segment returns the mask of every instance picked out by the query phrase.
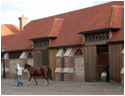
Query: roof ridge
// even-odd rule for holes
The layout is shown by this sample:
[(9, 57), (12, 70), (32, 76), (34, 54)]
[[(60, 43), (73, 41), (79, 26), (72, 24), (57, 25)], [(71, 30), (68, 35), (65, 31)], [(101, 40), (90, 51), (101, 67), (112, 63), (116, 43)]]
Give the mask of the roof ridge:
[(45, 17), (33, 20), (31, 21), (38, 21), (36, 20), (46, 19), (52, 17), (54, 17), (60, 15), (66, 14), (77, 11), (90, 8), (98, 6), (104, 5), (108, 3), (118, 2), (120, 1), (110, 1), (112, 2), (107, 2), (102, 4), (94, 5), (89, 7), (83, 8), (78, 9), (67, 12), (57, 14)]
[[(57, 20), (64, 20), (64, 18), (55, 18), (55, 19), (52, 26), (48, 35), (49, 36), (53, 35), (52, 34), (52, 31)], [(61, 26), (62, 26), (62, 25), (61, 24)]]
[[(110, 25), (109, 26), (112, 27), (115, 24), (113, 23), (115, 18), (120, 18), (117, 20), (117, 22), (122, 22), (122, 21), (120, 21), (120, 20), (122, 20), (122, 13), (121, 14), (114, 15), (119, 12), (123, 10), (124, 6), (120, 6), (120, 5), (112, 5), (112, 9), (111, 9)], [(121, 23), (119, 23), (119, 28), (121, 26)], [(117, 10), (119, 10), (118, 12)], [(116, 20), (115, 21), (116, 21)], [(118, 20), (119, 20), (119, 21)], [(118, 25), (117, 26), (118, 26)]]
[(10, 34), (1, 36), (2, 37), (10, 36), (11, 35), (16, 35), (21, 33), (12, 33), (14, 34)]

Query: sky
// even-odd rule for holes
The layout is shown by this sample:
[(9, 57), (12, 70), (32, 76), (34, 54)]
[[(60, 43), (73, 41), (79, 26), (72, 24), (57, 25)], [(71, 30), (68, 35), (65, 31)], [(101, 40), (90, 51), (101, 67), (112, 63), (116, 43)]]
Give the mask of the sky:
[(93, 1), (85, 0), (87, 1), (83, 0), (41, 0), (37, 1), (39, 0), (33, 0), (35, 1), (31, 0), (30, 1), (24, 0), (2, 0), (0, 1), (1, 5), (1, 18), (0, 20), (1, 24), (14, 24), (19, 27), (19, 22), (18, 18), (23, 16), (21, 15), (24, 15), (24, 17), (28, 17), (28, 22), (30, 22), (32, 20), (43, 18), (55, 15), (64, 13), (80, 9), (93, 6), (95, 5), (104, 4), (102, 3), (112, 2), (110, 1)]

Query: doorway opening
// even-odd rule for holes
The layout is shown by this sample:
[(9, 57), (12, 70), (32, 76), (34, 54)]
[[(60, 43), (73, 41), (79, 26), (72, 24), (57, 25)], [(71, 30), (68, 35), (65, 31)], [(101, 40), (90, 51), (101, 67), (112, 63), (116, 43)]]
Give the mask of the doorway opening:
[(105, 45), (97, 45), (97, 63), (96, 67), (97, 77), (97, 82), (99, 81), (103, 81), (101, 79), (101, 73), (104, 72), (106, 67), (109, 62), (108, 57), (108, 45), (107, 44)]

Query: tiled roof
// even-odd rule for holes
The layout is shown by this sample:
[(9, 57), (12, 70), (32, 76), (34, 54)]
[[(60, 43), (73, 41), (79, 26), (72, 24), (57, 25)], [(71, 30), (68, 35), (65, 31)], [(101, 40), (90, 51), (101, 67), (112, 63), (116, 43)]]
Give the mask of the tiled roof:
[[(52, 36), (57, 36), (57, 39), (54, 40), (51, 45), (47, 46), (50, 47), (64, 46), (71, 45), (78, 45), (83, 43), (83, 35), (81, 34), (77, 34), (80, 32), (92, 30), (94, 30), (108, 28), (110, 27), (110, 23), (112, 11), (112, 5), (124, 5), (124, 2), (118, 1), (116, 2), (112, 2), (95, 6), (78, 10), (66, 13), (53, 16), (32, 21), (25, 26), (24, 30), (21, 31), (20, 34), (16, 35), (12, 36), (14, 35), (8, 37), (9, 39), (13, 38), (14, 39), (10, 40), (8, 45), (5, 44), (6, 50), (6, 51), (19, 50), (27, 49), (31, 49), (33, 45), (32, 41), (28, 41), (30, 40), (28, 39), (37, 38)], [(2, 45), (5, 43), (6, 37), (4, 36), (1, 41), (2, 41)], [(120, 31), (123, 30), (124, 30), (122, 26), (121, 29), (118, 31), (121, 32), (121, 37), (124, 33)], [(55, 18), (61, 18), (60, 20), (56, 20)], [(121, 39), (124, 40), (124, 38)], [(120, 14), (119, 11), (118, 13)], [(122, 25), (123, 27), (123, 24)]]
[(19, 32), (19, 28), (15, 25), (11, 24), (1, 24), (1, 36), (12, 34), (17, 33)]
[(112, 42), (119, 41), (123, 41), (124, 39), (124, 8), (120, 9), (121, 13), (119, 13), (119, 14), (123, 13), (122, 14), (119, 18), (121, 20), (116, 20), (117, 22), (114, 21), (113, 23), (116, 23), (112, 25), (114, 26), (119, 26), (120, 28), (120, 30), (116, 32), (112, 32), (112, 38), (108, 39), (107, 43), (108, 42)]
[[(77, 34), (77, 33), (86, 31), (102, 29), (111, 27), (110, 26), (111, 14), (112, 10), (112, 6), (115, 5), (124, 5), (124, 2), (111, 2), (109, 3), (108, 3), (92, 7), (79, 10), (68, 13), (62, 15), (63, 18), (65, 18), (65, 20), (63, 24), (62, 29), (59, 34), (57, 39), (49, 46), (47, 47), (51, 47), (64, 46), (71, 45), (82, 44), (82, 40), (83, 36), (81, 34)], [(121, 35), (122, 37), (124, 33), (122, 33)], [(118, 12), (119, 15), (120, 13), (122, 11)], [(120, 31), (123, 30), (122, 27)], [(124, 40), (124, 38), (121, 39)]]

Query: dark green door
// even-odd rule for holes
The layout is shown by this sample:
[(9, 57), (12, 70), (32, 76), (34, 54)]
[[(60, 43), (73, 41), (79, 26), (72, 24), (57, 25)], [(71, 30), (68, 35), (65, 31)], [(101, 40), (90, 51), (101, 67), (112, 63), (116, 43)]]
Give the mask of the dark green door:
[(49, 66), (49, 54), (47, 49), (43, 50), (42, 51), (42, 66)]

